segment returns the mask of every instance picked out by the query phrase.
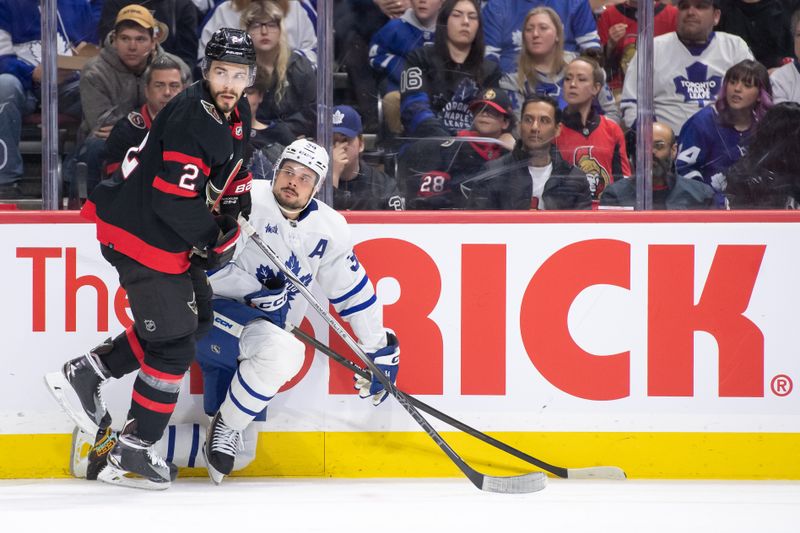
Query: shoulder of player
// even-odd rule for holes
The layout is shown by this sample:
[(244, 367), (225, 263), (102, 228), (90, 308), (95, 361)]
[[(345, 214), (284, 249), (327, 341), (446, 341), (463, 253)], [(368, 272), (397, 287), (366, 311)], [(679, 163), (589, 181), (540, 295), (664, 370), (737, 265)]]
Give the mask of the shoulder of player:
[(172, 124), (188, 131), (190, 127), (182, 121), (195, 121), (195, 127), (227, 129), (225, 118), (217, 109), (207, 92), (202, 87), (202, 81), (198, 81), (176, 96), (168, 105), (169, 110), (165, 108)]

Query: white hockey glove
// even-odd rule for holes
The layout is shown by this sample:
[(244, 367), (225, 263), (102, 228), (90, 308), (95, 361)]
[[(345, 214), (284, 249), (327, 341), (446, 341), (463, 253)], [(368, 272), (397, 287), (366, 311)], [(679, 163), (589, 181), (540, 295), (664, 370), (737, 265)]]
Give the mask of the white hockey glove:
[[(387, 331), (387, 346), (367, 355), (393, 385), (395, 384), (399, 367), (400, 354), (399, 341), (393, 332)], [(360, 398), (372, 398), (373, 405), (377, 406), (385, 400), (389, 393), (375, 376), (370, 380), (355, 373), (354, 378), (355, 383), (354, 388), (359, 391)]]

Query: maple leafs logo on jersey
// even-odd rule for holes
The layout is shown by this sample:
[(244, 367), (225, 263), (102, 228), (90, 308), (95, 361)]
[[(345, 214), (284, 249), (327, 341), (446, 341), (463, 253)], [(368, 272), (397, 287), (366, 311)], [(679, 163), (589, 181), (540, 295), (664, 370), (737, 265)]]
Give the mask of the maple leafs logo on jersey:
[(681, 76), (674, 78), (676, 93), (683, 95), (685, 102), (696, 102), (700, 108), (705, 107), (706, 102), (713, 100), (716, 96), (721, 86), (722, 78), (719, 76), (708, 76), (708, 66), (702, 63), (696, 62), (686, 68), (687, 77)]
[[(264, 286), (268, 280), (277, 279), (286, 284), (287, 292), (287, 299), (291, 308), (291, 303), (299, 292), (292, 282), (288, 281), (282, 272), (275, 270), (266, 265), (260, 265), (256, 271), (256, 277)], [(285, 264), (286, 268), (290, 271), (307, 287), (313, 279), (311, 274), (307, 274), (301, 275), (302, 269), (299, 261), (293, 251)]]

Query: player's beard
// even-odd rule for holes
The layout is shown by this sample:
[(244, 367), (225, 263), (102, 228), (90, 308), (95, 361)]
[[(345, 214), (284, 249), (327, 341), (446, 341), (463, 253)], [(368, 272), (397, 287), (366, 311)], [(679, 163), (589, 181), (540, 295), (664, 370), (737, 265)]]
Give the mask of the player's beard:
[[(220, 111), (226, 114), (232, 112), (236, 106), (241, 95), (230, 91), (223, 91), (212, 92), (212, 96), (216, 105)], [(225, 96), (233, 97), (233, 100), (226, 98), (221, 98)]]
[[(302, 209), (306, 206), (310, 199), (309, 197), (304, 197), (295, 189), (287, 186), (280, 189), (273, 189), (273, 193), (277, 203), (283, 208), (288, 211), (297, 211)], [(287, 191), (292, 191), (296, 194), (292, 194)]]

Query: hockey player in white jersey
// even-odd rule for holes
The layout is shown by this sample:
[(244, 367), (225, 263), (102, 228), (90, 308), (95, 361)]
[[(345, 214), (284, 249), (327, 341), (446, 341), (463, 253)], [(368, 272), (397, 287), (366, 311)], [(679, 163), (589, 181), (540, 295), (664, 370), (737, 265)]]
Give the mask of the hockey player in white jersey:
[[(242, 468), (253, 459), (257, 435), (251, 424), (266, 408), (279, 389), (300, 371), (304, 358), (304, 345), (285, 329), (286, 324), (300, 324), (308, 304), (255, 244), (243, 237), (232, 262), (208, 275), (214, 291), (214, 328), (197, 344), (197, 359), (204, 376), (204, 410), (212, 418), (203, 443), (198, 424), (171, 426), (156, 447), (177, 466), (206, 466), (212, 480), (218, 484), (233, 470)], [(396, 381), (400, 351), (396, 335), (383, 327), (382, 310), (366, 272), (353, 252), (350, 232), (344, 217), (327, 205), (313, 199), (328, 171), (329, 157), (323, 148), (305, 139), (299, 139), (286, 147), (280, 158), (272, 181), (253, 182), (250, 222), (260, 236), (310, 290), (317, 283), (343, 319), (350, 323), (363, 349), (392, 382)], [(76, 430), (73, 442), (73, 474), (93, 478), (103, 463), (101, 455), (115, 434), (99, 435), (87, 461), (85, 444), (92, 438)], [(377, 379), (369, 380), (356, 376), (355, 387), (362, 398), (371, 397), (375, 406), (389, 395)]]

